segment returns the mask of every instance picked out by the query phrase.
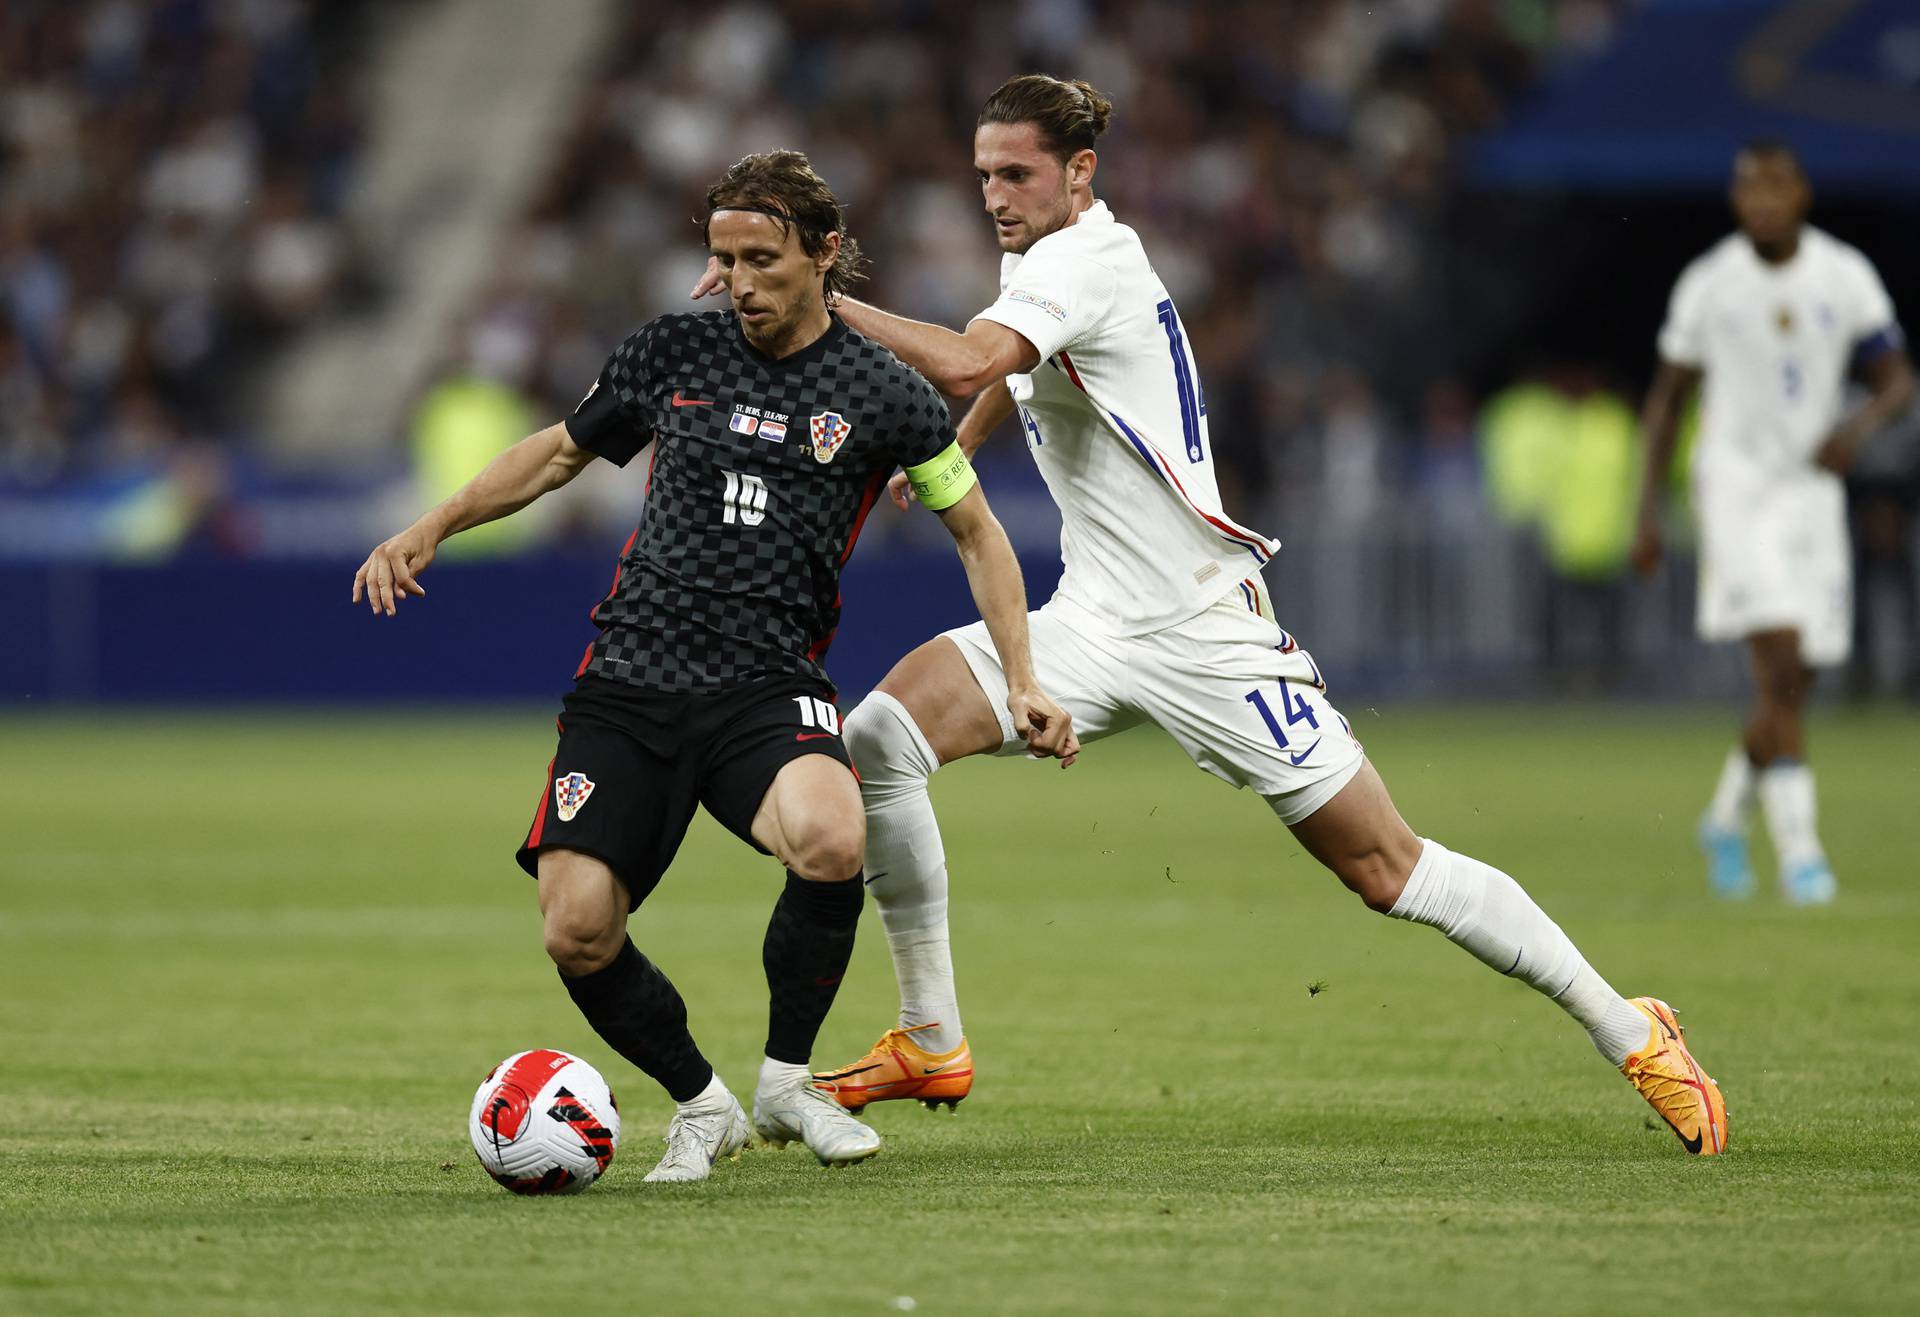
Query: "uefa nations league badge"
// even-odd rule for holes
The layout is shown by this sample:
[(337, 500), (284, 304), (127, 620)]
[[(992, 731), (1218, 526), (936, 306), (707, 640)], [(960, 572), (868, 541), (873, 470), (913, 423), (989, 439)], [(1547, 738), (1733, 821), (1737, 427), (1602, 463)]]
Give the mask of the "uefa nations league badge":
[(810, 419), (810, 432), (813, 448), (813, 458), (822, 464), (830, 462), (851, 433), (852, 427), (838, 413), (829, 411), (812, 415)]

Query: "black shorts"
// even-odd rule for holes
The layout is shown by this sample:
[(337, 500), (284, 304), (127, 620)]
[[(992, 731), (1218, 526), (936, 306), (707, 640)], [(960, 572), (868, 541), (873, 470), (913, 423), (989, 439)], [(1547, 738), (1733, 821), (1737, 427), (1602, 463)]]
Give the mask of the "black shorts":
[(766, 853), (751, 836), (752, 821), (776, 775), (788, 763), (807, 754), (826, 754), (851, 768), (830, 686), (802, 677), (775, 677), (709, 694), (659, 694), (589, 675), (581, 678), (563, 702), (558, 750), (550, 763), (534, 822), (516, 857), (522, 868), (537, 878), (537, 855), (546, 848), (575, 850), (606, 862), (626, 886), (631, 911), (653, 890), (675, 856), (698, 804), (743, 841)]

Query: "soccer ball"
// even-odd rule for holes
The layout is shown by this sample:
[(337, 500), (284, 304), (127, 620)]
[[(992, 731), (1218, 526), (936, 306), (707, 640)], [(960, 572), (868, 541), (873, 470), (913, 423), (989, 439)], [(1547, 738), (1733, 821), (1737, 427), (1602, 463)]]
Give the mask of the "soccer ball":
[(613, 1159), (621, 1129), (617, 1104), (605, 1080), (591, 1065), (569, 1054), (547, 1048), (514, 1054), (496, 1066), (478, 1088), (470, 1112), (470, 1139), (481, 1164), (496, 1181), (514, 1193), (530, 1195), (577, 1193), (592, 1185)]

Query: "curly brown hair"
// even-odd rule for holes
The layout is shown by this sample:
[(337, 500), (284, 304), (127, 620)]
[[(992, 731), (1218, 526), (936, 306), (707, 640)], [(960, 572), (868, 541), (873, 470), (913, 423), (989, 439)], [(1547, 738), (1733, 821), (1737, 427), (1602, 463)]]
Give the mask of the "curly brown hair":
[(1079, 150), (1091, 149), (1099, 135), (1106, 130), (1113, 108), (1111, 102), (1087, 82), (1080, 80), (1063, 80), (1044, 74), (1019, 75), (1002, 84), (985, 102), (976, 124), (1033, 124), (1038, 129), (1042, 145), (1063, 162)]
[(834, 264), (825, 271), (824, 293), (830, 306), (862, 279), (867, 261), (858, 244), (846, 230), (843, 209), (834, 193), (803, 153), (789, 149), (750, 154), (734, 164), (707, 192), (708, 221), (701, 222), (704, 236), (713, 211), (732, 208), (754, 209), (769, 214), (785, 233), (789, 223), (798, 227), (802, 249), (811, 257), (822, 253), (827, 235), (837, 233), (841, 243)]

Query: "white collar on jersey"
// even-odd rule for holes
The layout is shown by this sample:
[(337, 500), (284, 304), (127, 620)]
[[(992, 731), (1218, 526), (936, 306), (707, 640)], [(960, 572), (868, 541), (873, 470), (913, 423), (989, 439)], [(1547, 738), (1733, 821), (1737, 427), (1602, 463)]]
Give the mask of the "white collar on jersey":
[(1113, 222), (1114, 218), (1110, 210), (1103, 201), (1095, 199), (1088, 208), (1078, 213), (1075, 218), (1074, 223)]

